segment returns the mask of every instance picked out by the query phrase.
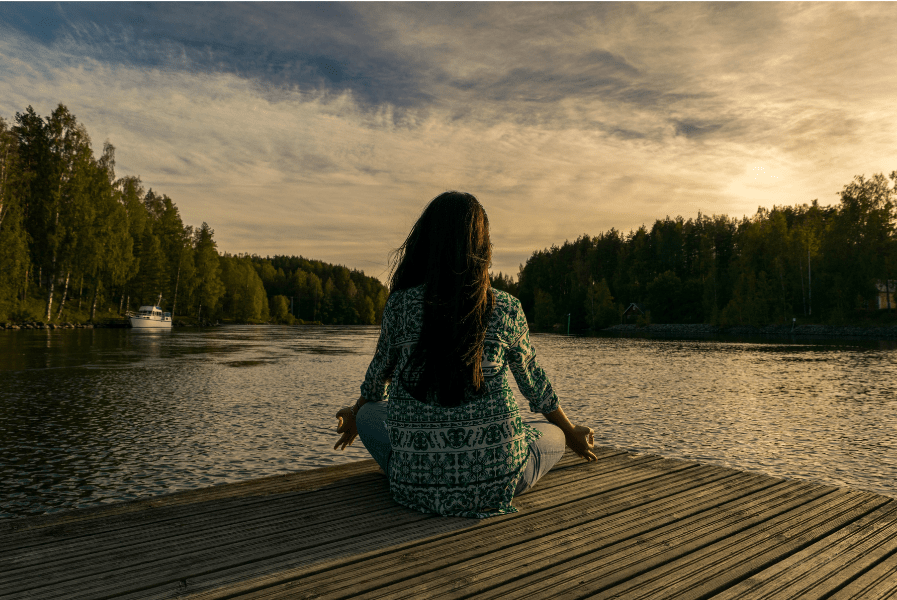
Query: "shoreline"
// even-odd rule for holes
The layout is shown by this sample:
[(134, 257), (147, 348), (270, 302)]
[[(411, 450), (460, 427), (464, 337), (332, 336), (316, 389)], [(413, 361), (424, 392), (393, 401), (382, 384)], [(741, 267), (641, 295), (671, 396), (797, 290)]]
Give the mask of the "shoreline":
[[(126, 319), (121, 318), (117, 319), (106, 319), (102, 321), (81, 323), (73, 322), (48, 323), (41, 321), (9, 322), (0, 322), (0, 331), (7, 330), (47, 330), (70, 329), (99, 329), (104, 328), (127, 329), (131, 328)], [(319, 326), (324, 324), (319, 321), (306, 321), (290, 324), (274, 323), (208, 322), (204, 321), (201, 323), (189, 322), (179, 319), (172, 322), (172, 328), (209, 328), (230, 325), (264, 325), (293, 327), (308, 326)]]
[[(670, 337), (743, 336), (798, 337), (809, 337), (818, 339), (831, 338), (858, 338), (872, 340), (897, 340), (897, 325), (887, 326), (840, 326), (813, 324), (796, 325), (736, 326), (725, 327), (706, 324), (651, 324), (647, 325), (625, 324), (617, 324), (600, 330), (588, 330), (576, 332), (576, 334), (615, 334), (627, 336), (661, 335)], [(13, 322), (0, 322), (0, 331), (118, 328), (129, 328), (123, 319), (107, 319), (106, 321), (82, 323), (65, 322), (59, 323), (47, 323), (39, 321)], [(173, 327), (219, 327), (229, 325), (245, 325), (251, 323), (204, 323), (200, 325), (179, 320), (173, 323)], [(322, 323), (310, 321), (287, 326), (318, 325)], [(279, 325), (272, 323), (256, 323), (252, 325)], [(531, 327), (534, 333), (553, 333), (539, 331)]]
[(54, 323), (48, 323), (37, 321), (29, 321), (27, 322), (14, 322), (0, 323), (0, 330), (19, 330), (42, 329), (87, 329), (102, 328), (107, 326), (101, 323), (74, 323), (70, 322)]
[(897, 340), (897, 325), (872, 327), (816, 325), (811, 324), (799, 325), (769, 325), (760, 327), (748, 326), (739, 326), (723, 327), (705, 324), (651, 324), (643, 326), (632, 324), (620, 324), (596, 331), (598, 333), (613, 333), (627, 335), (656, 334), (685, 337), (715, 335), (832, 338), (861, 338), (873, 340)]

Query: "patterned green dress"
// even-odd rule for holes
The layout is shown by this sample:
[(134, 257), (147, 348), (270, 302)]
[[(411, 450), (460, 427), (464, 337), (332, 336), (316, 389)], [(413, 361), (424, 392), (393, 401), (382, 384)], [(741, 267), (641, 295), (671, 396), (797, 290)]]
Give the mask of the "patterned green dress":
[(422, 324), (424, 287), (393, 292), (386, 304), (378, 346), (361, 388), (361, 395), (368, 400), (388, 400), (387, 425), (392, 449), (388, 474), (392, 496), (398, 503), (423, 512), (457, 516), (482, 518), (516, 511), (511, 501), (527, 457), (529, 442), (541, 436), (540, 432), (522, 422), (517, 402), (509, 386), (509, 369), (533, 412), (548, 413), (558, 409), (558, 400), (545, 373), (536, 361), (535, 351), (530, 342), (526, 319), (518, 299), (494, 288), (495, 305), (486, 334), (483, 359), (484, 393), (472, 402), (451, 408), (422, 403), (414, 399), (398, 381), (389, 382), (392, 375), (400, 372), (419, 338)]

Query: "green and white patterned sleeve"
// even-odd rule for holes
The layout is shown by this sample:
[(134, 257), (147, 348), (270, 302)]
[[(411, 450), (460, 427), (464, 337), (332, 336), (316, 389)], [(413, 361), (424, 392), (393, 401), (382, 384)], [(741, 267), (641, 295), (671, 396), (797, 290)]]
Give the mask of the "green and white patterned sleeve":
[(370, 401), (388, 400), (388, 388), (390, 380), (396, 365), (397, 351), (391, 342), (390, 335), (395, 320), (394, 316), (396, 300), (399, 294), (392, 294), (385, 305), (382, 321), (380, 334), (374, 356), (367, 370), (364, 381), (361, 386), (361, 396)]
[(528, 400), (531, 411), (545, 414), (555, 411), (559, 406), (559, 399), (553, 390), (547, 375), (536, 359), (536, 353), (530, 341), (528, 327), (525, 315), (518, 299), (511, 309), (512, 315), (513, 331), (511, 332), (508, 359), (508, 363), (512, 373), (521, 392)]

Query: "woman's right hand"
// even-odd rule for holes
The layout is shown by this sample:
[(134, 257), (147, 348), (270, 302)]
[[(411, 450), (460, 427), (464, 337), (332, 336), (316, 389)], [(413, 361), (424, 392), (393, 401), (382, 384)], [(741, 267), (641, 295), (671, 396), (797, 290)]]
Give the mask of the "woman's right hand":
[(583, 426), (573, 426), (572, 429), (565, 431), (566, 445), (582, 458), (590, 462), (597, 460), (597, 456), (593, 453), (594, 443), (594, 433), (591, 428)]
[(357, 436), (357, 429), (355, 413), (352, 408), (342, 408), (335, 414), (338, 421), (337, 433), (342, 435), (335, 445), (334, 449), (344, 450), (346, 447), (350, 446)]

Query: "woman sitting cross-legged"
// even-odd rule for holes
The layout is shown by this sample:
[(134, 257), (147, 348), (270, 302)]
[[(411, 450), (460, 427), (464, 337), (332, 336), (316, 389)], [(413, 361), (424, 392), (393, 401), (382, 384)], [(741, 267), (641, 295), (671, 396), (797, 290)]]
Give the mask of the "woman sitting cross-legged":
[[(355, 405), (338, 411), (340, 439), (334, 448), (344, 449), (359, 435), (370, 453), (388, 476), (391, 493), (396, 502), (423, 512), (480, 518), (517, 511), (511, 503), (513, 497), (530, 489), (562, 457), (566, 444), (587, 461), (595, 460), (592, 429), (573, 425), (566, 417), (546, 375), (537, 362), (519, 299), (490, 287), (491, 246), (486, 213), (473, 195), (447, 191), (430, 202), (394, 256), (390, 288), (377, 347)], [(543, 413), (549, 422), (532, 425), (524, 423), (507, 379), (510, 370), (533, 412)]]

